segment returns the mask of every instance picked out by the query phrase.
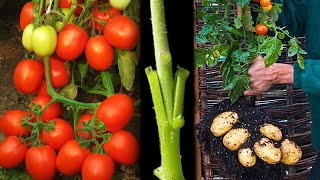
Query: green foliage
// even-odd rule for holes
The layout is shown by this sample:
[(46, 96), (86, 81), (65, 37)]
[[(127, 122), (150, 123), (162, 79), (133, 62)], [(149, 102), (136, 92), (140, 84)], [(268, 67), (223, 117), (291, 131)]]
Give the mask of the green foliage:
[[(212, 46), (207, 48), (200, 47), (195, 49), (194, 61), (197, 68), (203, 66), (212, 67), (217, 65), (222, 55), (225, 59), (220, 66), (220, 71), (223, 78), (222, 89), (228, 91), (230, 99), (233, 103), (242, 95), (244, 91), (249, 89), (250, 80), (247, 73), (252, 61), (259, 55), (265, 55), (264, 60), (266, 68), (275, 63), (283, 52), (285, 40), (288, 40), (288, 57), (296, 56), (300, 67), (304, 69), (303, 56), (306, 52), (300, 47), (300, 43), (297, 38), (290, 35), (289, 31), (282, 27), (277, 26), (276, 23), (282, 10), (282, 5), (277, 3), (272, 3), (272, 8), (269, 12), (265, 12), (258, 3), (250, 3), (250, 0), (231, 0), (227, 1), (209, 0), (203, 1), (204, 9), (197, 11), (197, 19), (203, 20), (204, 24), (195, 37), (196, 43), (200, 45), (207, 44), (212, 44)], [(268, 27), (269, 33), (265, 35), (257, 35), (254, 27), (258, 24), (262, 24)], [(236, 13), (230, 14), (237, 3), (242, 9), (242, 17), (238, 17)], [(231, 15), (235, 17), (231, 22), (230, 20)], [(252, 14), (257, 14), (254, 20)]]

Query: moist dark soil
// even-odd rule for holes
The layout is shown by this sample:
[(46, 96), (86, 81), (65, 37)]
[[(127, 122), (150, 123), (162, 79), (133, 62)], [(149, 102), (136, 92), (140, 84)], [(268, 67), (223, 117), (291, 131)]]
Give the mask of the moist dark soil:
[[(4, 7), (0, 8), (0, 118), (4, 112), (13, 109), (17, 109), (26, 110), (28, 105), (35, 95), (34, 94), (28, 95), (18, 92), (15, 88), (13, 82), (13, 73), (16, 66), (24, 57), (25, 51), (22, 45), (21, 40), (22, 33), (19, 24), (19, 18), (21, 9), (27, 1), (23, 0), (17, 1), (8, 1)], [(139, 161), (136, 164), (127, 166), (116, 164), (116, 179), (127, 180), (136, 180), (140, 179), (140, 170)], [(128, 130), (140, 141), (140, 104), (134, 108), (136, 108), (136, 114), (132, 120), (126, 128)], [(137, 75), (134, 90), (130, 94), (133, 99), (136, 100), (140, 99), (140, 85), (138, 84), (140, 81), (139, 72)], [(86, 95), (84, 92), (79, 91), (78, 97), (85, 102), (88, 101), (92, 101), (92, 99), (103, 100), (102, 97), (98, 97)], [(66, 112), (62, 118), (68, 118), (68, 114)], [(69, 178), (63, 178), (61, 176), (54, 179), (71, 179)], [(0, 140), (4, 137), (0, 132)]]
[[(274, 165), (270, 165), (264, 162), (257, 157), (256, 165), (250, 168), (246, 168), (239, 163), (237, 151), (233, 152), (229, 150), (223, 145), (222, 140), (223, 137), (216, 137), (211, 133), (210, 129), (213, 119), (221, 113), (228, 111), (232, 111), (238, 113), (239, 117), (239, 121), (232, 128), (247, 128), (250, 134), (249, 140), (241, 147), (247, 148), (248, 147), (253, 150), (253, 145), (263, 137), (259, 131), (259, 128), (265, 123), (270, 123), (276, 125), (282, 130), (283, 138), (280, 142), (282, 142), (287, 135), (287, 133), (279, 122), (275, 121), (265, 113), (263, 109), (254, 106), (253, 101), (243, 98), (233, 104), (229, 100), (225, 100), (216, 105), (208, 111), (204, 118), (196, 127), (199, 131), (198, 137), (202, 150), (218, 158), (221, 172), (216, 174), (221, 177), (231, 179), (235, 178), (237, 180), (279, 180), (284, 178), (286, 169), (287, 167), (280, 163)], [(281, 144), (279, 143), (273, 142), (277, 148)]]

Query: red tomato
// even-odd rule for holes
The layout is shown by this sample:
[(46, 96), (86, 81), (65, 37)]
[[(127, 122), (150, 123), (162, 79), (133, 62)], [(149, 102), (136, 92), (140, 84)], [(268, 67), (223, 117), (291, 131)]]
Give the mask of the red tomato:
[(94, 69), (99, 71), (103, 71), (107, 69), (112, 65), (114, 56), (114, 52), (112, 46), (105, 40), (103, 36), (94, 36), (96, 37), (91, 37), (88, 41), (86, 46), (85, 53), (88, 64)]
[(21, 135), (25, 137), (26, 136), (30, 133), (29, 132), (26, 128), (27, 127), (22, 126), (22, 119), (26, 117), (27, 117), (27, 113), (25, 111), (19, 110), (8, 110), (10, 111), (6, 111), (0, 119), (0, 131), (6, 136), (17, 136), (17, 137)]
[(120, 130), (119, 132), (113, 133), (111, 139), (106, 143), (103, 146), (104, 151), (116, 162), (126, 165), (134, 164), (138, 159), (139, 155), (139, 146), (138, 142), (134, 136), (129, 132), (125, 130)]
[(42, 84), (38, 90), (37, 91), (37, 95), (43, 95), (48, 96), (49, 94), (48, 95), (47, 85), (45, 81), (45, 79), (42, 83)]
[(62, 88), (67, 85), (70, 81), (71, 77), (70, 76), (69, 71), (66, 66), (64, 61), (58, 57), (56, 56), (51, 56), (49, 62), (50, 60), (50, 74), (52, 86), (55, 88)]
[(93, 115), (94, 114), (84, 114), (79, 120), (77, 126), (77, 132), (78, 136), (83, 138), (84, 139), (92, 139), (93, 137), (92, 133), (89, 134), (89, 137), (88, 134), (87, 132), (81, 132), (80, 129), (83, 128), (83, 124), (81, 123), (86, 122), (87, 122), (91, 120)]
[(24, 30), (26, 26), (34, 21), (34, 13), (33, 15), (34, 3), (32, 2), (27, 2), (23, 7), (20, 13), (20, 27), (22, 31)]
[[(62, 107), (60, 102), (55, 102), (52, 104), (45, 110), (44, 111), (41, 116), (41, 121), (45, 123), (46, 122), (49, 120), (55, 119), (60, 117), (62, 113)], [(36, 96), (32, 101), (32, 103), (34, 103), (40, 106), (40, 109), (42, 109), (50, 102), (52, 98), (49, 96)], [(36, 117), (35, 115), (34, 120), (37, 121), (37, 116)], [(30, 107), (33, 107), (33, 105), (30, 105)]]
[(60, 149), (60, 150), (57, 156), (56, 162), (56, 166), (59, 172), (65, 175), (69, 176), (73, 176), (81, 172), (82, 166), (85, 160), (90, 154), (90, 150), (85, 148), (81, 147), (76, 140), (72, 140), (68, 142)]
[[(118, 15), (122, 15), (122, 11), (111, 7), (107, 10), (105, 11), (107, 12), (102, 12), (97, 9), (94, 9), (92, 10), (94, 18), (97, 20), (99, 20), (103, 21), (107, 23), (111, 18)], [(104, 29), (104, 25), (101, 24), (97, 21), (95, 21), (95, 28), (98, 32), (99, 28), (102, 32)]]
[(85, 180), (111, 180), (112, 177), (114, 173), (114, 163), (111, 157), (107, 155), (99, 154), (90, 154), (86, 159), (83, 164), (82, 169), (82, 179)]
[(57, 119), (59, 118), (53, 120), (48, 122), (48, 123), (53, 124), (55, 123), (54, 129), (52, 131), (48, 132), (44, 129), (42, 131), (41, 136), (47, 145), (51, 146), (54, 150), (59, 151), (63, 145), (69, 141), (74, 139), (74, 135), (73, 128), (68, 122), (62, 119)]
[(134, 105), (132, 100), (128, 95), (124, 94), (116, 94), (114, 95), (109, 97), (102, 102), (98, 107), (96, 117), (100, 120), (105, 124), (107, 131), (114, 133), (115, 132), (120, 130), (126, 126), (128, 124), (132, 117), (134, 113)]
[(16, 167), (24, 161), (28, 148), (22, 142), (18, 137), (14, 136), (8, 136), (10, 137), (6, 137), (0, 144), (0, 167), (7, 168), (12, 168)]
[(57, 40), (56, 52), (59, 57), (67, 61), (74, 60), (81, 55), (85, 47), (88, 40), (88, 36), (87, 32), (83, 29), (73, 24), (67, 24), (58, 35)]
[(108, 42), (113, 46), (117, 48), (122, 49), (128, 50), (134, 48), (136, 45), (140, 36), (139, 28), (135, 22), (127, 16), (119, 15), (109, 20), (109, 21), (105, 27), (104, 34), (105, 37)]
[(42, 83), (44, 76), (44, 69), (42, 63), (38, 61), (29, 59), (26, 59), (19, 62), (14, 71), (13, 79), (16, 89), (21, 92), (26, 94), (30, 94), (34, 92), (38, 89), (39, 89)]
[(52, 180), (56, 174), (56, 163), (55, 165), (56, 158), (56, 154), (54, 150), (49, 146), (47, 145), (43, 145), (45, 146), (36, 147), (32, 147), (28, 150), (26, 154), (25, 163), (27, 171), (32, 177), (35, 180)]
[(260, 35), (263, 35), (267, 33), (268, 31), (268, 27), (264, 25), (259, 24), (254, 28), (256, 29), (256, 33)]
[(270, 0), (260, 0), (260, 4), (262, 7), (266, 7), (270, 5), (271, 1), (270, 3)]
[[(71, 0), (60, 0), (59, 8), (66, 8), (70, 9), (72, 2)], [(77, 16), (79, 16), (81, 14), (82, 10), (82, 8), (78, 5), (77, 6), (74, 14)], [(83, 4), (83, 0), (77, 0), (77, 4), (78, 4)]]

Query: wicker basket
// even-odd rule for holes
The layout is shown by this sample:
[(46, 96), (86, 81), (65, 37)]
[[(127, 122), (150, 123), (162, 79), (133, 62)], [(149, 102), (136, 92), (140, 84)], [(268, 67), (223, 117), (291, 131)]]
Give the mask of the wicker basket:
[[(287, 175), (285, 179), (296, 180), (302, 180), (307, 179), (308, 174), (317, 154), (316, 150), (312, 148), (311, 141), (310, 116), (309, 107), (305, 94), (301, 90), (293, 89), (292, 85), (277, 85), (262, 95), (262, 100), (256, 101), (256, 105), (267, 110), (268, 115), (281, 122), (282, 122), (288, 133), (290, 138), (296, 142), (302, 149), (303, 153), (302, 159), (295, 165), (290, 167)], [(198, 75), (196, 84), (198, 95), (197, 94), (199, 104), (198, 109), (199, 107), (199, 120), (201, 121), (209, 109), (214, 105), (227, 98), (227, 92), (222, 92), (221, 89), (222, 78), (219, 74), (219, 65), (212, 68), (204, 67), (198, 68), (196, 74)], [(201, 162), (200, 166), (201, 170), (201, 177), (207, 180), (218, 179), (222, 179), (219, 175), (227, 173), (219, 161), (214, 155), (201, 151), (200, 154)], [(279, 58), (279, 62), (291, 64), (297, 59), (287, 57), (287, 47), (285, 46), (282, 56)], [(198, 32), (203, 25), (203, 21), (195, 21), (195, 31)], [(195, 5), (196, 10), (204, 8), (201, 1), (197, 1)], [(209, 47), (213, 44), (196, 44), (196, 47)], [(304, 44), (304, 37), (300, 37), (299, 40)], [(235, 179), (233, 176), (227, 179)], [(232, 14), (229, 18), (233, 18)]]

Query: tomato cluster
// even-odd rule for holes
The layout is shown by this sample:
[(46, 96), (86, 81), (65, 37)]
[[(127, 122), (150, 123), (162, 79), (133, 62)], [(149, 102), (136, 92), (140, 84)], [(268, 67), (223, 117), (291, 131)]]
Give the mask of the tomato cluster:
[[(7, 168), (14, 168), (23, 164), (31, 177), (36, 180), (52, 179), (59, 173), (66, 176), (74, 176), (81, 173), (82, 179), (111, 179), (114, 173), (116, 164), (130, 165), (136, 163), (139, 157), (139, 143), (132, 133), (124, 129), (132, 119), (135, 111), (133, 98), (124, 93), (113, 93), (113, 87), (108, 86), (108, 96), (104, 101), (97, 103), (82, 103), (59, 94), (59, 92), (74, 82), (74, 69), (70, 64), (77, 67), (77, 59), (84, 58), (93, 71), (100, 72), (108, 70), (114, 63), (116, 51), (131, 51), (136, 47), (140, 37), (140, 31), (136, 22), (132, 20), (130, 16), (122, 15), (130, 3), (130, 0), (114, 1), (96, 1), (90, 0), (86, 1), (78, 0), (76, 6), (69, 0), (54, 1), (60, 4), (50, 14), (49, 1), (38, 2), (28, 2), (23, 6), (20, 16), (20, 25), (22, 32), (22, 44), (27, 51), (25, 58), (16, 65), (13, 76), (13, 81), (17, 90), (23, 94), (35, 94), (26, 111), (16, 109), (6, 111), (0, 118), (0, 132), (7, 137), (0, 144), (0, 167)], [(67, 107), (75, 111), (73, 121), (63, 114)]]
[(271, 0), (251, 0), (254, 2), (260, 3), (261, 6), (264, 11), (269, 12), (272, 8)]

